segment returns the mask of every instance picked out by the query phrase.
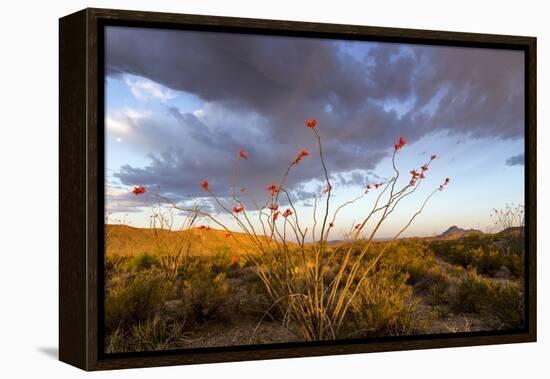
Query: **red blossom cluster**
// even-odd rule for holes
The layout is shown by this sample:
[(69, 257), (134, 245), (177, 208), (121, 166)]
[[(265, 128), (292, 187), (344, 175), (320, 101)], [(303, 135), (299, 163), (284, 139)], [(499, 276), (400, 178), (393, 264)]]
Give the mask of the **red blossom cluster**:
[(139, 185), (139, 186), (133, 188), (132, 193), (134, 193), (134, 195), (140, 195), (145, 193), (146, 191), (145, 187), (143, 185)]
[(297, 164), (305, 157), (309, 156), (309, 152), (305, 149), (302, 149), (301, 151), (293, 162), (293, 164)]
[(243, 160), (248, 160), (248, 157), (242, 148), (241, 150), (240, 148), (239, 153), (239, 157), (245, 159)]
[(316, 118), (312, 118), (312, 119), (304, 121), (304, 125), (310, 128), (314, 128), (317, 124), (317, 120)]
[(278, 205), (276, 204), (271, 204), (268, 206), (268, 210), (269, 209), (273, 211), (277, 211), (278, 209)]
[(208, 191), (209, 191), (209, 182), (206, 180), (205, 180), (201, 182), (200, 185), (203, 189), (203, 190)]
[(444, 182), (439, 186), (439, 189), (442, 191), (443, 190), (445, 186), (447, 186), (450, 181), (450, 178), (445, 178)]
[(273, 219), (274, 221), (277, 220), (278, 217), (280, 213), (279, 211), (275, 211), (273, 215)]
[(367, 191), (373, 189), (373, 188), (377, 189), (381, 187), (385, 183), (374, 183), (376, 184), (371, 184), (367, 185)]
[(231, 258), (231, 264), (233, 265), (237, 265), (239, 261), (239, 256), (237, 255), (232, 255)]
[(279, 192), (279, 189), (274, 181), (273, 180), (272, 184), (266, 187), (266, 190), (271, 192), (271, 195), (272, 197), (276, 195), (275, 194)]
[(394, 150), (397, 151), (405, 146), (407, 142), (406, 140), (402, 135), (399, 139), (398, 144), (397, 142), (394, 146)]
[(290, 208), (288, 208), (283, 212), (282, 216), (286, 218), (294, 213), (292, 211)]
[(244, 207), (243, 206), (237, 207), (239, 206), (235, 206), (234, 208), (233, 206), (233, 210), (235, 213), (239, 213), (243, 211), (244, 209)]

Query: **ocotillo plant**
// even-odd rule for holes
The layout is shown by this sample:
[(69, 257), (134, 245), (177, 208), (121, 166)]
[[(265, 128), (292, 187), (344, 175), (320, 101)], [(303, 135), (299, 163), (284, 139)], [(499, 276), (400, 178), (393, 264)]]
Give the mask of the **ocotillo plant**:
[[(301, 219), (290, 190), (286, 185), (290, 173), (297, 168), (302, 160), (310, 156), (310, 152), (304, 149), (291, 161), (278, 182), (274, 181), (266, 187), (267, 201), (260, 206), (244, 188), (237, 190), (237, 170), (240, 163), (250, 158), (242, 148), (236, 155), (232, 170), (232, 194), (230, 199), (219, 197), (206, 179), (199, 184), (220, 208), (222, 213), (229, 215), (255, 250), (246, 256), (254, 265), (257, 274), (264, 286), (271, 303), (261, 320), (276, 309), (284, 326), (307, 341), (338, 338), (355, 299), (382, 257), (420, 214), (434, 194), (444, 189), (449, 183), (448, 177), (424, 199), (417, 210), (389, 242), (375, 252), (373, 243), (380, 228), (404, 198), (411, 196), (423, 182), (431, 165), (438, 157), (434, 155), (420, 167), (409, 172), (404, 185), (399, 185), (398, 181), (402, 175), (396, 164), (396, 158), (408, 143), (404, 137), (400, 137), (393, 147), (392, 160), (393, 173), (390, 178), (382, 182), (367, 185), (359, 195), (333, 209), (333, 188), (325, 160), (321, 135), (316, 118), (303, 122), (314, 135), (323, 172), (324, 189), (320, 195), (314, 198), (313, 218), (309, 230)], [(365, 212), (359, 222), (351, 226), (351, 241), (343, 247), (333, 248), (327, 243), (336, 224), (339, 213), (345, 208), (376, 191), (380, 192), (374, 198), (374, 205)], [(156, 193), (152, 193), (156, 198), (178, 210), (205, 217), (224, 230), (228, 238), (237, 238), (217, 215), (196, 208), (190, 209), (183, 207)], [(327, 281), (327, 271), (334, 266), (338, 268), (333, 279)], [(132, 190), (138, 196), (147, 190), (141, 185)], [(284, 210), (280, 207), (280, 203), (289, 204)], [(309, 235), (312, 241), (305, 242)]]

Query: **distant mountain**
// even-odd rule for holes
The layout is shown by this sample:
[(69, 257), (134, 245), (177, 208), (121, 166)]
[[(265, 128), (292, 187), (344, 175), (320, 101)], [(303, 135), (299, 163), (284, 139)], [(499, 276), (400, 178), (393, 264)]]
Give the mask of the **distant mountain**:
[(483, 232), (479, 230), (475, 229), (462, 229), (455, 225), (450, 227), (445, 231), (436, 237), (443, 239), (458, 239), (470, 234), (483, 234)]

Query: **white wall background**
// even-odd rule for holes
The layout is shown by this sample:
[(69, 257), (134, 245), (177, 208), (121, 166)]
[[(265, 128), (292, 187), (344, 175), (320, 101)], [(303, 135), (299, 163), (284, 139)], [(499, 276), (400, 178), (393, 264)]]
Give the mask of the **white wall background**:
[(451, 2), (441, 1), (362, 1), (342, 0), (325, 2), (288, 0), (268, 1), (221, 0), (153, 1), (137, 0), (32, 2), (20, 0), (2, 2), (0, 58), (0, 200), (0, 376), (4, 378), (33, 377), (69, 378), (83, 376), (83, 372), (57, 361), (57, 316), (58, 154), (58, 74), (58, 18), (87, 6), (306, 21), (538, 36), (538, 205), (539, 343), (310, 358), (133, 370), (88, 374), (93, 377), (126, 378), (172, 378), (195, 377), (246, 378), (250, 377), (273, 378), (309, 376), (332, 378), (347, 375), (355, 377), (457, 378), (476, 377), (516, 378), (521, 377), (544, 377), (550, 373), (549, 270), (549, 260), (546, 253), (550, 245), (548, 233), (548, 192), (550, 150), (544, 148), (550, 134), (547, 128), (549, 103), (550, 33), (545, 2), (528, 0), (489, 2), (465, 0)]

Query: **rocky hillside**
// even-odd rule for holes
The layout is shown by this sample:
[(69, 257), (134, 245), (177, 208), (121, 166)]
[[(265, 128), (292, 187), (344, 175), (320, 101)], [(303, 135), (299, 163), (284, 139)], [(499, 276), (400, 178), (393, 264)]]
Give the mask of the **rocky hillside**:
[(126, 225), (114, 225), (110, 224), (105, 226), (106, 242), (106, 254), (129, 255), (133, 255), (146, 252), (150, 253), (154, 253), (159, 250), (173, 250), (181, 248), (186, 254), (188, 250), (190, 255), (203, 255), (212, 256), (222, 249), (227, 248), (233, 252), (239, 254), (247, 252), (253, 244), (246, 234), (238, 233), (232, 233), (229, 237), (224, 230), (208, 229), (201, 229), (197, 228), (183, 231), (172, 231), (159, 229), (137, 228)]

